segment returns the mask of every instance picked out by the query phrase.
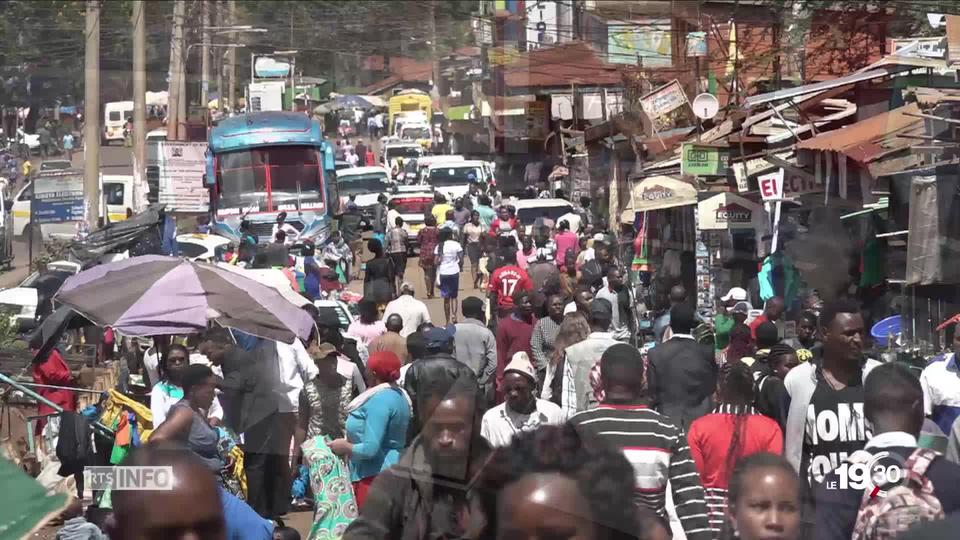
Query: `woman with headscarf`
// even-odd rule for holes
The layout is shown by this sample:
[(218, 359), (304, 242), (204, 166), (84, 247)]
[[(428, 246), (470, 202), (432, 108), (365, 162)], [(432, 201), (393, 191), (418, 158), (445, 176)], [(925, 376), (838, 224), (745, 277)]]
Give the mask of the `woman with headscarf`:
[(351, 478), (358, 508), (362, 508), (371, 484), (378, 474), (397, 462), (406, 443), (407, 431), (412, 411), (412, 405), (405, 391), (397, 385), (401, 364), (396, 354), (389, 351), (379, 351), (370, 355), (367, 365), (370, 388), (352, 401), (347, 407), (346, 438), (336, 439), (330, 443), (331, 450), (338, 455), (351, 458)]

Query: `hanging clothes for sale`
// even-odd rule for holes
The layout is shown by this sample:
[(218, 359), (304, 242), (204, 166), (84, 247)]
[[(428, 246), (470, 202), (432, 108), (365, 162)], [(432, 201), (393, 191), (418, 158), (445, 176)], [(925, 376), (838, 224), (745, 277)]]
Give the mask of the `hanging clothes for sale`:
[(634, 249), (634, 256), (631, 266), (631, 270), (635, 272), (651, 272), (651, 267), (649, 260), (649, 244), (648, 239), (649, 221), (647, 212), (639, 212), (635, 221), (634, 226), (636, 233), (633, 245)]
[(764, 302), (775, 296), (781, 296), (785, 301), (789, 306), (797, 296), (800, 283), (800, 276), (791, 258), (782, 251), (777, 251), (764, 259), (757, 277), (759, 286), (760, 299)]
[(60, 427), (56, 450), (56, 455), (61, 464), (58, 474), (64, 477), (84, 472), (84, 467), (88, 465), (94, 454), (89, 420), (75, 412), (65, 411), (60, 414)]

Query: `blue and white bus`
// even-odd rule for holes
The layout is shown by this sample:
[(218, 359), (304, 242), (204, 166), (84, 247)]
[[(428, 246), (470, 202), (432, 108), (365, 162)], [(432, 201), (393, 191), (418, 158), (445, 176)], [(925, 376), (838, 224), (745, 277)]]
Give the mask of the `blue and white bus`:
[(319, 122), (300, 113), (286, 112), (258, 112), (224, 119), (210, 131), (205, 179), (210, 192), (210, 204), (214, 232), (237, 241), (240, 236), (240, 222), (247, 220), (261, 243), (270, 243), (274, 224), (280, 212), (287, 212), (287, 222), (300, 231), (299, 240), (322, 241), (326, 236), (337, 201), (333, 150), (323, 137)]

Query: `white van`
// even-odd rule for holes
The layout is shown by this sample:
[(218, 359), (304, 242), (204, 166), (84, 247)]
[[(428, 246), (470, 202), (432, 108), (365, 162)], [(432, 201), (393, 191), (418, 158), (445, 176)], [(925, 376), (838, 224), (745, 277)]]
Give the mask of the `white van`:
[(134, 105), (132, 101), (122, 101), (118, 102), (109, 102), (104, 105), (104, 131), (102, 141), (105, 145), (113, 141), (118, 140), (122, 142), (124, 139), (124, 126), (128, 118), (132, 118)]
[[(127, 216), (127, 208), (133, 208), (133, 175), (108, 175), (100, 174), (100, 180), (103, 199), (100, 209), (106, 208), (106, 214), (111, 222), (123, 221)], [(12, 207), (13, 225), (14, 236), (30, 238), (26, 234), (31, 234), (34, 228), (31, 222), (31, 200), (33, 196), (33, 181), (24, 186), (15, 196)], [(42, 225), (42, 232), (43, 238), (50, 238), (71, 239), (75, 237), (77, 230), (75, 221)]]
[(478, 160), (467, 160), (451, 163), (437, 163), (429, 166), (420, 183), (432, 186), (436, 192), (444, 194), (449, 202), (468, 193), (471, 174), (475, 182), (494, 184), (489, 162)]

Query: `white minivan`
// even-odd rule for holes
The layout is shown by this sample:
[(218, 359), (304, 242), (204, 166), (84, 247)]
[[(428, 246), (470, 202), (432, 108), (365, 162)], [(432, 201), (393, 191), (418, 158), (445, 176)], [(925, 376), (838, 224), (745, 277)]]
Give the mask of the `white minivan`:
[[(106, 209), (106, 214), (111, 222), (123, 221), (127, 216), (127, 209), (133, 207), (133, 175), (107, 175), (101, 174), (100, 180), (103, 199), (102, 203)], [(35, 234), (34, 226), (31, 222), (31, 202), (33, 195), (33, 181), (24, 186), (16, 195), (13, 202), (12, 210), (14, 233), (15, 237), (24, 237), (29, 238), (28, 234)], [(77, 234), (76, 222), (71, 221), (62, 223), (48, 224), (43, 224), (41, 232), (44, 238), (73, 239)]]
[(106, 145), (113, 141), (124, 141), (124, 127), (128, 118), (132, 118), (134, 105), (132, 101), (122, 101), (118, 102), (109, 102), (104, 105), (104, 129), (102, 142)]
[(467, 160), (449, 163), (437, 163), (429, 166), (420, 183), (432, 186), (435, 192), (443, 194), (450, 202), (467, 194), (470, 182), (487, 183), (495, 186), (492, 170), (489, 162), (478, 160)]

